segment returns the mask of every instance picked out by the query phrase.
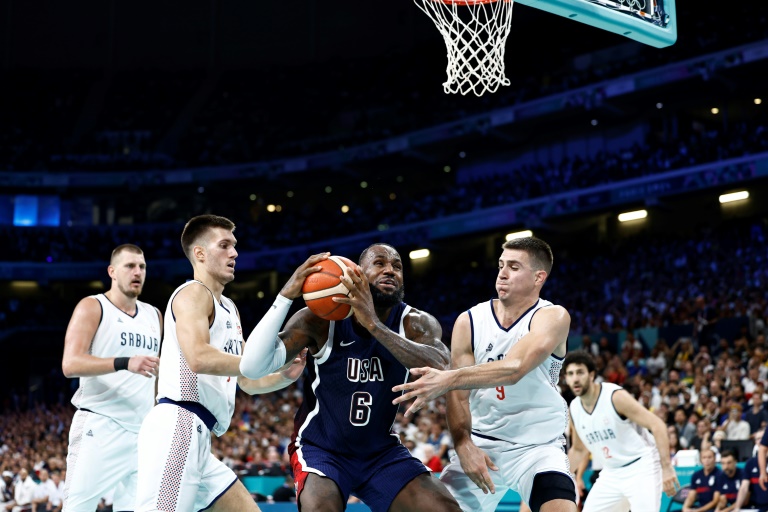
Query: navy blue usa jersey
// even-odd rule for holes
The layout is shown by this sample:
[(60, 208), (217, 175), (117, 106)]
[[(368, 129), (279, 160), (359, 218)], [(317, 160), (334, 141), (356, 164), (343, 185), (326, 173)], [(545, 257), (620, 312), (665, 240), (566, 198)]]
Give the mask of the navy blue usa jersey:
[[(362, 454), (379, 452), (384, 448), (399, 444), (399, 438), (392, 431), (398, 406), (391, 403), (398, 394), (391, 391), (394, 386), (405, 382), (408, 377), (408, 370), (380, 343), (366, 331), (358, 327), (360, 333), (353, 330), (353, 318), (330, 323), (329, 338), (325, 345), (307, 365), (309, 374), (304, 383), (304, 399), (295, 418), (292, 449), (300, 448), (304, 444), (314, 445), (332, 452), (358, 456)], [(386, 322), (388, 328), (404, 336), (403, 319), (411, 308), (402, 302), (393, 308)]]

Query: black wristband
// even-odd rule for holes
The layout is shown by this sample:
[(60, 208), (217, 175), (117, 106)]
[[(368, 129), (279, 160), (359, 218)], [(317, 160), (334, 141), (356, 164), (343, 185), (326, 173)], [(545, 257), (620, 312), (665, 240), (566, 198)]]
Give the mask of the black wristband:
[(118, 357), (114, 358), (114, 368), (116, 372), (122, 370), (127, 370), (130, 358), (131, 357)]

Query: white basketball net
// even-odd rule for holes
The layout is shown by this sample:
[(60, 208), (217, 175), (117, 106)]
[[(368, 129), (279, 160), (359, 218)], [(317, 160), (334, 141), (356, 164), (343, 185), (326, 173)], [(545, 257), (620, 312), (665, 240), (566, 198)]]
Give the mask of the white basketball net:
[(447, 48), (448, 61), (447, 68), (447, 81), (443, 84), (445, 93), (460, 93), (464, 95), (472, 92), (479, 97), (486, 92), (495, 92), (501, 84), (507, 86), (511, 84), (505, 75), (504, 57), (506, 41), (511, 29), (513, 0), (414, 0), (417, 6), (431, 18), (443, 37)]

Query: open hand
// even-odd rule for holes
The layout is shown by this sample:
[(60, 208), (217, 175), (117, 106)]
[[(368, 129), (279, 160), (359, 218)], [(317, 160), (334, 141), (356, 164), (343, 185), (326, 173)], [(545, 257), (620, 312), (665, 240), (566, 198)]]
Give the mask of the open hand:
[(488, 470), (498, 471), (498, 467), (493, 462), (490, 458), (487, 453), (475, 445), (471, 442), (467, 442), (456, 448), (462, 468), (466, 475), (486, 494), (490, 493), (495, 495), (495, 486)]
[(416, 398), (412, 405), (405, 412), (406, 417), (410, 416), (425, 406), (431, 401), (450, 390), (450, 380), (453, 373), (450, 371), (443, 371), (428, 367), (416, 368), (410, 370), (411, 375), (420, 376), (417, 380), (409, 382), (393, 387), (393, 392), (405, 392), (394, 400), (392, 404), (398, 404)]
[(306, 277), (313, 273), (320, 271), (321, 267), (316, 265), (330, 256), (329, 251), (311, 256), (301, 265), (297, 268), (279, 293), (286, 298), (293, 299), (300, 297), (303, 284)]
[(304, 348), (296, 357), (290, 365), (286, 368), (280, 371), (280, 372), (283, 377), (292, 381), (296, 381), (300, 377), (303, 372), (306, 365), (306, 360), (308, 349)]

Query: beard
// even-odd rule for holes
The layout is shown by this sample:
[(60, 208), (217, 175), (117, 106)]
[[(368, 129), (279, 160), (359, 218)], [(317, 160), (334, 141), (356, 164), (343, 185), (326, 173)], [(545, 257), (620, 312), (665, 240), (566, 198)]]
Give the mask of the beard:
[(143, 284), (137, 291), (130, 287), (126, 288), (118, 284), (118, 288), (122, 294), (123, 293), (126, 297), (133, 298), (138, 298), (140, 295), (143, 289)]
[(402, 302), (404, 297), (404, 285), (390, 294), (384, 293), (373, 285), (369, 283), (370, 290), (372, 295), (374, 307), (377, 308), (387, 308), (392, 307)]

